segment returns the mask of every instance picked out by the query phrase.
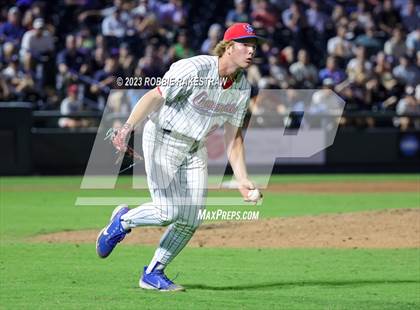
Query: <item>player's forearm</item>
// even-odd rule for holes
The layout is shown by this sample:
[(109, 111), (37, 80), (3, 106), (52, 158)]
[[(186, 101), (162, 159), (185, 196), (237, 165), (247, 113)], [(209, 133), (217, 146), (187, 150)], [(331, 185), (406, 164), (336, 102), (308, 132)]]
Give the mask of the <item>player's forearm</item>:
[(242, 135), (238, 134), (234, 139), (228, 148), (228, 159), (233, 171), (236, 178), (239, 182), (242, 180), (247, 180), (248, 176), (245, 161), (245, 155)]
[(159, 108), (163, 103), (164, 99), (159, 93), (156, 89), (153, 89), (148, 92), (137, 102), (130, 115), (126, 123), (130, 124), (134, 128), (138, 123), (142, 121), (151, 113)]

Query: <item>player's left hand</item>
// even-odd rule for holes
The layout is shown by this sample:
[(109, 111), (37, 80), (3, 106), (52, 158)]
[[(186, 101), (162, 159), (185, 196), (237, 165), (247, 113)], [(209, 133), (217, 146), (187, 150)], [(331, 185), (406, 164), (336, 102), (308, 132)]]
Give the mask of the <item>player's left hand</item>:
[(127, 148), (128, 141), (130, 136), (130, 134), (133, 129), (132, 125), (125, 123), (121, 128), (117, 129), (116, 134), (112, 139), (112, 143), (116, 149), (120, 152), (125, 152)]
[(259, 202), (263, 197), (262, 193), (257, 189), (253, 182), (247, 179), (239, 181), (238, 189), (243, 197), (245, 202), (251, 202), (255, 204)]

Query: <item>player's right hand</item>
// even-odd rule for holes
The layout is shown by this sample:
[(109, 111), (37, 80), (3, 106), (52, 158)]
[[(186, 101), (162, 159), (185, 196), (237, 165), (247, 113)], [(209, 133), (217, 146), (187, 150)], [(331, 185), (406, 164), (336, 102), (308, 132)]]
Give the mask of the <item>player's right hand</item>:
[(131, 124), (125, 123), (124, 125), (116, 130), (116, 133), (113, 139), (112, 138), (112, 143), (116, 149), (120, 152), (124, 152), (127, 150), (127, 146), (131, 131), (133, 130), (133, 126)]
[(253, 182), (247, 179), (237, 182), (239, 183), (238, 188), (240, 192), (243, 197), (245, 202), (251, 202), (255, 204), (259, 202), (263, 197), (262, 193), (258, 190)]

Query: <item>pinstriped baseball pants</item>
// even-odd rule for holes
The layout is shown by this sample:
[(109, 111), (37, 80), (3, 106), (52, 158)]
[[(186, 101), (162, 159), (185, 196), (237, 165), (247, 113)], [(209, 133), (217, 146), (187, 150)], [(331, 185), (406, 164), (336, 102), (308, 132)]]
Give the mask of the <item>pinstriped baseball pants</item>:
[(154, 266), (157, 262), (166, 265), (176, 257), (189, 241), (201, 222), (198, 217), (199, 210), (205, 208), (207, 192), (207, 152), (205, 146), (194, 153), (189, 152), (193, 146), (194, 140), (186, 137), (175, 136), (170, 133), (166, 133), (149, 120), (145, 126), (143, 134), (143, 148), (148, 185), (152, 199), (152, 202), (141, 205), (125, 214), (122, 218), (131, 228), (139, 226), (169, 226), (161, 239), (152, 261), (149, 267)]

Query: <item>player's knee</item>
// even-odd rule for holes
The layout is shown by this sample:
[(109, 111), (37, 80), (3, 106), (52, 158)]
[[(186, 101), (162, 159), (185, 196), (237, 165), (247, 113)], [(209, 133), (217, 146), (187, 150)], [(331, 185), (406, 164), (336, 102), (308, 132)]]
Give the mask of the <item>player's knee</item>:
[(175, 227), (180, 235), (187, 236), (191, 236), (194, 234), (198, 227), (199, 226), (193, 223), (187, 223), (189, 224), (183, 223), (175, 222)]
[(192, 222), (185, 225), (186, 227), (187, 225), (187, 229), (191, 231), (192, 233), (196, 231), (200, 225), (202, 223), (198, 220), (196, 220)]
[(163, 226), (169, 225), (175, 222), (178, 218), (178, 211), (175, 209), (171, 209), (173, 210), (165, 210), (161, 212), (160, 217), (161, 222)]

